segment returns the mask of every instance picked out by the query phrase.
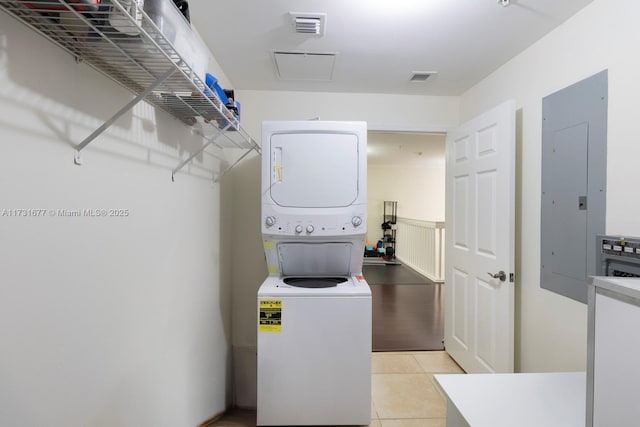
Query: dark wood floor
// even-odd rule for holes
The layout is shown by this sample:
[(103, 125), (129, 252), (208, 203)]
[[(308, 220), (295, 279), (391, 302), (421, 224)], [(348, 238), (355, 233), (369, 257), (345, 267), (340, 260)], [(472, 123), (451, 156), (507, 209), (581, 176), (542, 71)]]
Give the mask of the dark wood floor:
[(381, 351), (443, 350), (444, 327), (443, 310), (443, 285), (434, 283), (404, 265), (363, 265), (363, 275), (370, 285), (372, 292), (373, 320), (373, 351)]

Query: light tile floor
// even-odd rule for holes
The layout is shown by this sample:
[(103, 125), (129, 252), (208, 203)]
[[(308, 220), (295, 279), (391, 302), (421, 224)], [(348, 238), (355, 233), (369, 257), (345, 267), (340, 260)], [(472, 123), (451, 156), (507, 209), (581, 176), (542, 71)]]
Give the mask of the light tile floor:
[[(462, 369), (443, 351), (421, 352), (372, 353), (372, 418), (371, 427), (446, 427), (446, 402), (433, 380), (433, 374), (463, 373)], [(218, 427), (255, 427), (255, 411), (238, 411), (231, 412), (212, 425)]]
[(444, 427), (446, 419), (446, 402), (433, 380), (433, 374), (462, 373), (462, 369), (443, 351), (434, 352), (372, 353), (372, 421), (371, 426), (380, 427)]

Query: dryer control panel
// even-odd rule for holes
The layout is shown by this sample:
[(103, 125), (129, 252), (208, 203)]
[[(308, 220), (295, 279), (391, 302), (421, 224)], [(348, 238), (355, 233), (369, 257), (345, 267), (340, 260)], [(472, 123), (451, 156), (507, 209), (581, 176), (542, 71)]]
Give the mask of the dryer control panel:
[(323, 215), (319, 214), (295, 215), (279, 214), (272, 212), (267, 208), (262, 210), (265, 216), (263, 219), (262, 230), (263, 234), (283, 236), (295, 236), (302, 237), (307, 236), (311, 237), (316, 236), (341, 236), (358, 235), (366, 233), (366, 212), (358, 210), (354, 210), (350, 213), (343, 215)]

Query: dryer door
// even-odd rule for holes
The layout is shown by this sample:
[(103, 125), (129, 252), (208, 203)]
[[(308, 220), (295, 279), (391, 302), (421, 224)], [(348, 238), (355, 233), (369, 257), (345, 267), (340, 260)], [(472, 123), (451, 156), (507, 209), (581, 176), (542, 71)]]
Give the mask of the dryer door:
[(351, 205), (357, 199), (359, 190), (358, 136), (354, 134), (336, 133), (287, 133), (271, 135), (271, 180), (270, 191), (272, 200), (277, 204), (284, 207), (311, 208), (344, 207)]

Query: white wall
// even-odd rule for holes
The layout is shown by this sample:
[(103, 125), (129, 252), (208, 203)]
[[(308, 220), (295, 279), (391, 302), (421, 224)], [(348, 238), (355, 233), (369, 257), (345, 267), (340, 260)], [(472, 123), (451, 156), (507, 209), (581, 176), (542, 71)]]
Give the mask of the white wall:
[(585, 370), (586, 360), (586, 306), (539, 288), (540, 250), (541, 144), (542, 97), (605, 69), (609, 70), (607, 219), (607, 232), (615, 234), (640, 235), (640, 200), (633, 196), (640, 146), (637, 142), (638, 103), (640, 58), (638, 54), (640, 3), (632, 0), (617, 1), (596, 0), (582, 11), (530, 48), (502, 67), (461, 97), (462, 120), (467, 119), (509, 98), (516, 99), (520, 123), (518, 143), (519, 156), (518, 211), (519, 217), (517, 258), (518, 280), (518, 303), (516, 367), (523, 371)]
[[(293, 92), (275, 92), (236, 90), (236, 96), (242, 105), (242, 124), (256, 140), (260, 141), (262, 120), (303, 120), (318, 117), (323, 120), (363, 120), (377, 130), (425, 130), (442, 131), (458, 123), (457, 98), (366, 94), (352, 94)], [(255, 375), (257, 330), (256, 325), (257, 319), (256, 298), (257, 290), (267, 274), (262, 245), (260, 222), (260, 161), (258, 157), (253, 157), (233, 170), (234, 264), (232, 272), (233, 288), (233, 323), (234, 377), (236, 381), (236, 400), (239, 406), (255, 407)]]
[(242, 106), (243, 125), (256, 139), (260, 138), (262, 120), (305, 120), (317, 118), (324, 120), (367, 120), (369, 130), (424, 131), (443, 131), (457, 124), (458, 114), (458, 97), (439, 97), (350, 93), (249, 91), (236, 89), (235, 93)]
[(398, 217), (427, 221), (444, 221), (445, 213), (445, 167), (410, 167), (374, 165), (368, 165), (368, 227), (367, 238), (369, 242), (375, 244), (382, 234), (381, 225), (383, 217), (383, 205), (385, 200), (398, 202)]
[(381, 225), (384, 211), (383, 206), (385, 200), (398, 202), (398, 216), (413, 219), (427, 221), (444, 221), (445, 213), (445, 143), (446, 137), (445, 133), (369, 132), (368, 139), (368, 218), (372, 219), (368, 222), (367, 239), (374, 244), (382, 235)]
[[(0, 290), (0, 426), (194, 426), (224, 409), (231, 403), (230, 356), (230, 266), (226, 245), (231, 239), (223, 224), (230, 222), (230, 185), (213, 184), (210, 178), (218, 163), (211, 155), (206, 155), (171, 182), (171, 170), (178, 162), (179, 153), (187, 154), (202, 144), (182, 123), (144, 103), (134, 108), (82, 152), (84, 166), (73, 165), (73, 146), (132, 98), (127, 91), (0, 12)], [(125, 209), (125, 217), (62, 217), (56, 210)], [(45, 209), (44, 216), (10, 216), (13, 209)]]

